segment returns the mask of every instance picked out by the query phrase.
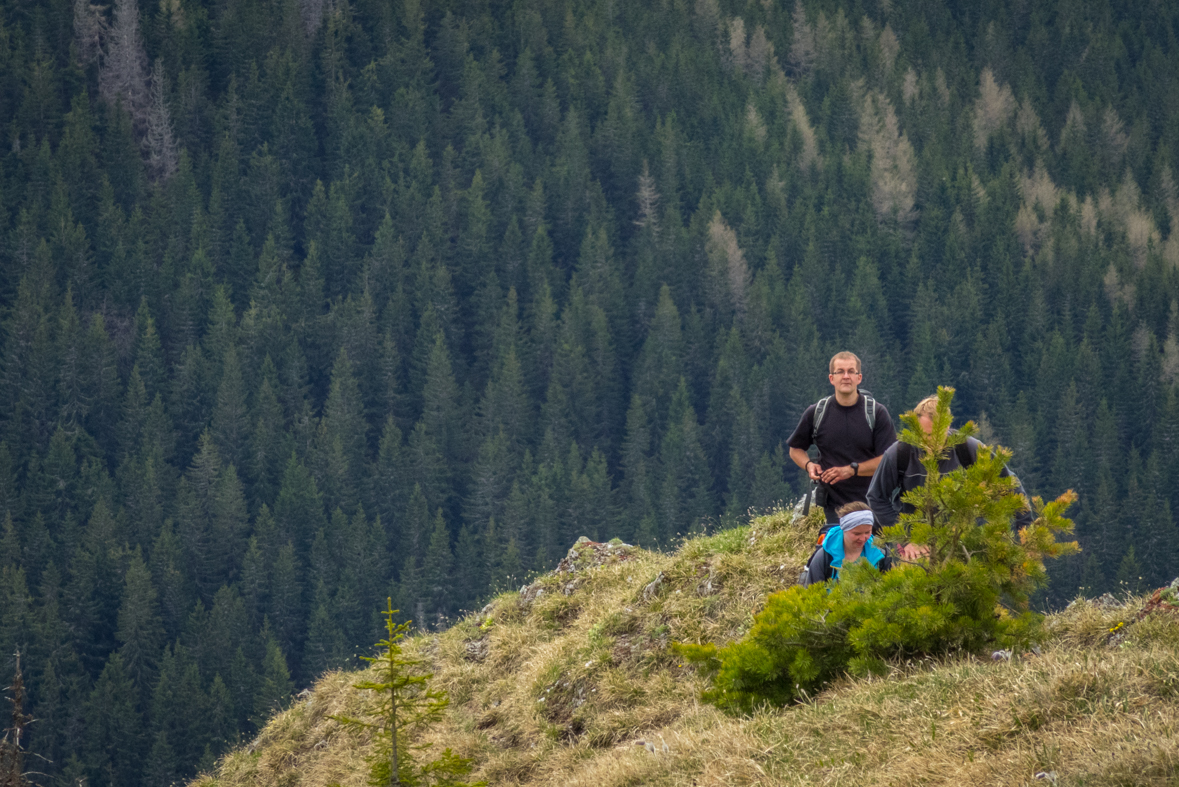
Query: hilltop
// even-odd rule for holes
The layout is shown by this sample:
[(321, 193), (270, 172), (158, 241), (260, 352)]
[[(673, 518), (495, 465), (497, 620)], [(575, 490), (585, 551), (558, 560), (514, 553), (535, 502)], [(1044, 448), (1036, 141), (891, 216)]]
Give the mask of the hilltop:
[[(686, 540), (671, 555), (580, 539), (559, 567), (517, 592), (505, 593), (443, 632), (419, 634), (407, 647), (433, 661), (437, 685), (449, 690), (453, 705), (432, 740), (477, 760), (476, 776), (493, 784), (564, 785), (907, 784), (1007, 784), (1164, 785), (1179, 779), (1179, 622), (1175, 608), (1137, 598), (1082, 600), (1047, 618), (1047, 638), (1038, 651), (1006, 659), (966, 654), (942, 661), (896, 664), (888, 677), (839, 682), (804, 704), (764, 710), (750, 718), (732, 718), (697, 700), (705, 682), (667, 648), (671, 641), (725, 641), (743, 634), (767, 594), (795, 582), (817, 524), (779, 512), (755, 518), (746, 526)], [(365, 699), (352, 686), (361, 674), (333, 671), (269, 722), (253, 742), (225, 757), (195, 787), (363, 786), (366, 742), (346, 734), (329, 715), (361, 712)]]

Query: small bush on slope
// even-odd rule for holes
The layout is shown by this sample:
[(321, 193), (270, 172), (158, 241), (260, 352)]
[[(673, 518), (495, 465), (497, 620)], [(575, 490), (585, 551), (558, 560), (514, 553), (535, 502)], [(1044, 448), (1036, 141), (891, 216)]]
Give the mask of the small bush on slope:
[[(713, 673), (713, 685), (703, 696), (728, 711), (749, 712), (762, 703), (782, 704), (821, 688), (846, 671), (860, 676), (887, 671), (885, 659), (978, 651), (987, 644), (1019, 648), (1036, 638), (1041, 617), (1027, 610), (1028, 595), (1046, 580), (1042, 559), (1077, 551), (1076, 543), (1056, 543), (1056, 533), (1071, 533), (1072, 523), (1061, 515), (1076, 496), (1069, 492), (1045, 506), (1036, 500), (1039, 517), (1016, 537), (1009, 526), (1013, 516), (1027, 504), (1015, 491), (1015, 480), (1001, 474), (1011, 452), (1001, 448), (980, 452), (975, 464), (942, 476), (937, 461), (974, 433), (973, 423), (950, 433), (952, 388), (941, 388), (932, 432), (926, 435), (911, 412), (902, 417), (907, 426), (900, 439), (921, 448), (928, 483), (903, 498), (917, 509), (884, 532), (888, 540), (924, 545), (931, 551), (927, 560), (882, 574), (861, 562), (844, 569), (838, 583), (791, 588), (771, 595), (746, 638), (719, 649), (714, 644), (677, 646), (682, 655)], [(997, 614), (1002, 601), (1015, 608), (1014, 614)]]

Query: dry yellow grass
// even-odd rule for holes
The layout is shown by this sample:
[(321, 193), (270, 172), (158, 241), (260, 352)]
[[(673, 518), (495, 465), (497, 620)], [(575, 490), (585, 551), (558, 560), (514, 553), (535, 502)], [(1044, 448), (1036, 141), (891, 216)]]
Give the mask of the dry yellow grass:
[[(1179, 620), (1161, 614), (1133, 624), (1140, 599), (1106, 606), (1082, 602), (1048, 620), (1049, 639), (1040, 654), (997, 663), (972, 657), (897, 666), (887, 678), (839, 682), (806, 704), (764, 710), (751, 718), (732, 718), (697, 700), (704, 681), (680, 665), (667, 647), (670, 641), (726, 641), (742, 634), (767, 594), (795, 582), (817, 526), (780, 513), (753, 520), (748, 527), (688, 541), (672, 555), (636, 551), (627, 559), (564, 575), (548, 574), (533, 588), (546, 591), (527, 603), (518, 592), (501, 595), (480, 615), (468, 617), (443, 633), (420, 635), (406, 646), (432, 660), (436, 686), (448, 690), (453, 701), (445, 723), (431, 734), (431, 742), (476, 759), (476, 776), (493, 784), (618, 786), (631, 785), (1008, 785), (1056, 783), (1074, 785), (1179, 785)], [(365, 783), (367, 740), (345, 733), (329, 715), (363, 713), (364, 693), (352, 688), (359, 674), (334, 673), (272, 721), (251, 745), (227, 756), (196, 787), (359, 787)]]

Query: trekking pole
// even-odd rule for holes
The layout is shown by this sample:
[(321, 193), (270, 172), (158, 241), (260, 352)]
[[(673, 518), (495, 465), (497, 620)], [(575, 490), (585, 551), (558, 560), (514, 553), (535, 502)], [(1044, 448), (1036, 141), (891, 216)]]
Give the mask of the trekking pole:
[[(809, 472), (807, 477), (810, 481), (810, 489), (806, 492), (802, 513), (805, 518), (809, 513), (812, 499), (817, 493), (819, 482), (813, 479), (809, 479)], [(818, 462), (819, 458), (817, 447), (812, 445), (807, 451), (809, 462)]]

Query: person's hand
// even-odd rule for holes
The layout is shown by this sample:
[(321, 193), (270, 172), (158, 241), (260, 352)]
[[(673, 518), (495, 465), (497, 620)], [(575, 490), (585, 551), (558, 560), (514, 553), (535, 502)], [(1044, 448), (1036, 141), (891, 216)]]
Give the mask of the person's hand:
[(922, 558), (928, 557), (930, 551), (928, 546), (912, 544), (907, 544), (902, 546), (898, 549), (898, 553), (901, 558), (906, 561), (915, 561)]
[(810, 479), (817, 482), (822, 480), (822, 476), (823, 472), (821, 466), (816, 462), (807, 462), (806, 466), (806, 470)]
[(841, 467), (832, 467), (823, 472), (821, 480), (829, 485), (833, 485), (843, 480), (847, 480), (855, 475), (853, 469), (849, 466), (843, 466)]

